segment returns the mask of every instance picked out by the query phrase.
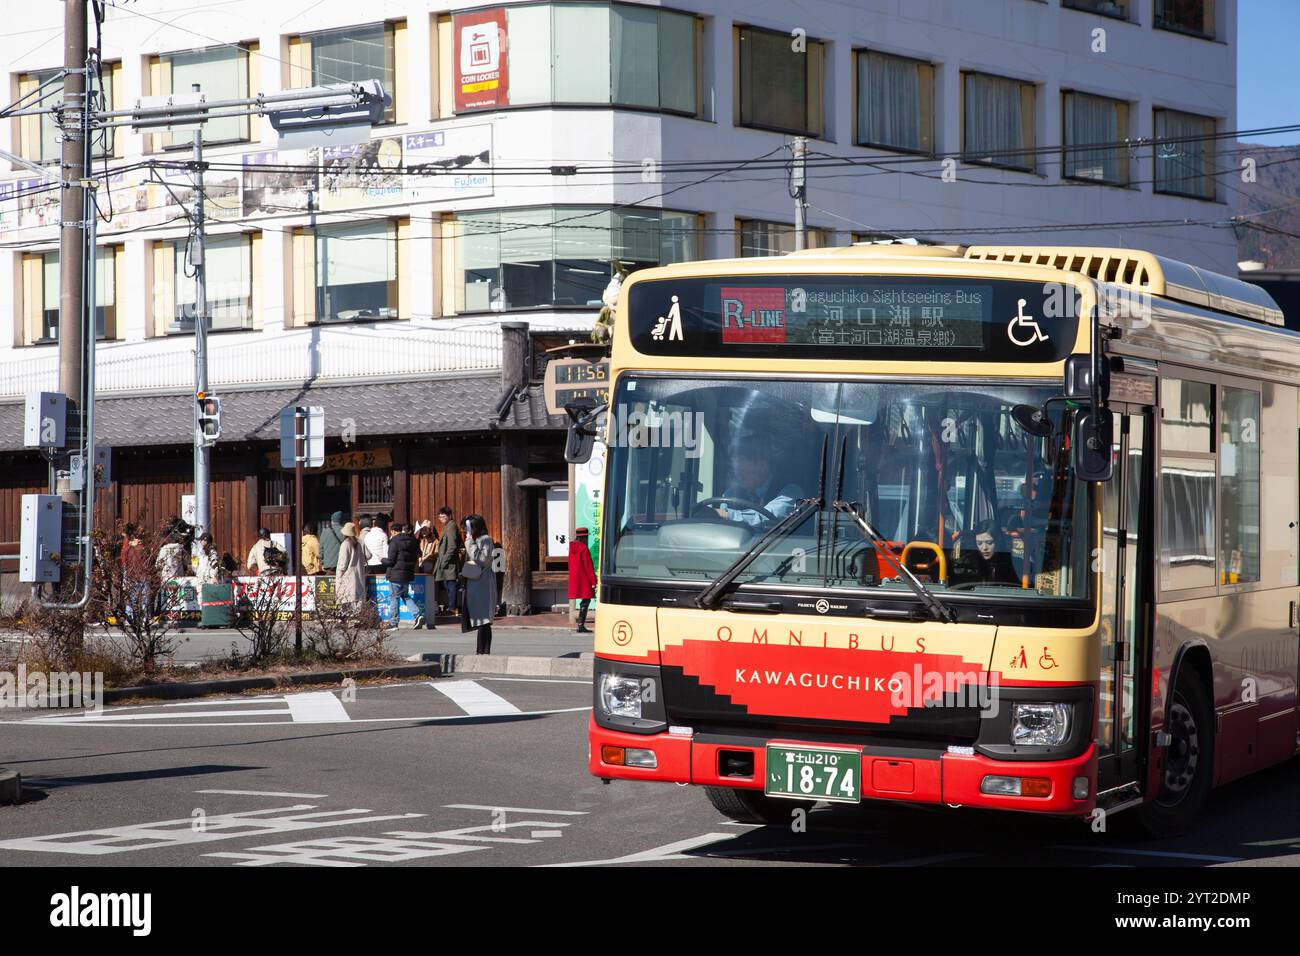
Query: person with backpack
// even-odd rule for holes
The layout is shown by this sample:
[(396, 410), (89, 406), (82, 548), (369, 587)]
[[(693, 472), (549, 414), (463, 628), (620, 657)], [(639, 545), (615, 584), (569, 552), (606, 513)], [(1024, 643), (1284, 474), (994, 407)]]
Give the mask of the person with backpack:
[(336, 570), (338, 558), (339, 549), (343, 539), (341, 532), (343, 525), (351, 519), (343, 511), (335, 511), (330, 516), (329, 524), (322, 528), (319, 536), (320, 546), (320, 561), (325, 572), (332, 573)]

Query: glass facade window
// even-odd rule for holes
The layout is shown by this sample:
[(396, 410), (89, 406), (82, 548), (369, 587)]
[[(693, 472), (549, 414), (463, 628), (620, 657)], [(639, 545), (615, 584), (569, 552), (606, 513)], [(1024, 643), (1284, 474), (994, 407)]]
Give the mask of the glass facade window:
[[(761, 220), (742, 219), (738, 221), (738, 255), (742, 257), (752, 257), (784, 255), (795, 251), (795, 234), (793, 225)], [(811, 227), (806, 229), (806, 248), (823, 248), (830, 244), (830, 235), (827, 230)]]
[[(248, 52), (227, 45), (201, 50), (173, 54), (160, 58), (170, 71), (172, 93), (177, 94), (190, 93), (196, 83), (209, 101), (248, 98), (249, 91)], [(242, 142), (250, 139), (249, 117), (228, 117), (209, 120), (203, 126), (204, 143)], [(167, 134), (167, 147), (191, 147), (193, 140), (193, 131), (185, 130)]]
[(1129, 6), (1129, 0), (1062, 0), (1063, 7), (1119, 18), (1127, 19), (1130, 13)]
[(1216, 145), (1211, 138), (1216, 132), (1216, 123), (1213, 118), (1159, 108), (1155, 113), (1155, 135), (1158, 140), (1176, 140), (1172, 142), (1157, 142), (1155, 150), (1155, 191), (1212, 200), (1216, 197), (1214, 150)]
[(1259, 581), (1260, 577), (1260, 394), (1253, 390), (1224, 386), (1222, 390), (1222, 413), (1220, 421), (1220, 583), (1229, 585)]
[(378, 23), (304, 35), (301, 39), (310, 42), (311, 81), (313, 85), (379, 80), (392, 98), (392, 104), (385, 109), (384, 123), (395, 122), (398, 91), (396, 84), (394, 31), (391, 24)]
[(1167, 451), (1182, 451), (1206, 454), (1214, 452), (1215, 406), (1214, 384), (1167, 377), (1161, 380), (1160, 387), (1161, 406), (1163, 411), (1161, 430), (1161, 448)]
[[(30, 143), (25, 137), (20, 140), (22, 158), (35, 162), (54, 162), (61, 158), (62, 143), (59, 128), (52, 113), (45, 113), (31, 119), (33, 132)], [(24, 74), (19, 77), (20, 96), (26, 92), (28, 87), (35, 91), (48, 81), (52, 81), (29, 100), (24, 100), (23, 108), (53, 106), (62, 100), (61, 69), (52, 69)], [(105, 63), (102, 70), (103, 100), (97, 107), (111, 111), (115, 104), (112, 64)], [(109, 128), (96, 135), (93, 156), (102, 158), (113, 153), (115, 130)]]
[(1113, 144), (1123, 141), (1128, 135), (1128, 104), (1122, 101), (1076, 92), (1065, 92), (1063, 96), (1063, 173), (1066, 177), (1120, 185), (1128, 182), (1128, 150), (1120, 147), (1090, 149), (1085, 147), (1095, 144)]
[(919, 61), (861, 50), (857, 55), (858, 108), (856, 141), (858, 145), (875, 146), (928, 154), (933, 151), (933, 100), (934, 70), (932, 65)]
[(1216, 580), (1216, 539), (1218, 531), (1216, 516), (1216, 387), (1211, 383), (1164, 377), (1160, 384), (1160, 402), (1162, 407), (1160, 490), (1161, 498), (1160, 581), (1162, 590), (1214, 587)]
[(316, 285), (316, 322), (334, 323), (397, 318), (397, 257), (395, 224), (387, 222), (317, 228), (315, 237)]
[(614, 272), (614, 262), (627, 272), (646, 267), (698, 259), (699, 217), (690, 213), (650, 210), (547, 207), (462, 214), (459, 218), (459, 257), (462, 273), (461, 310), (470, 312), (555, 307), (600, 308), (602, 293)]
[[(205, 278), (205, 295), (208, 319), (207, 328), (215, 331), (252, 328), (252, 303), (251, 237), (237, 235), (206, 239), (205, 244), (206, 273)], [(173, 243), (175, 270), (175, 321), (168, 332), (193, 332), (196, 313), (196, 289), (193, 270), (188, 261), (185, 242)]]
[(792, 34), (749, 27), (738, 28), (739, 57), (738, 70), (740, 125), (819, 137), (823, 132), (823, 79), (824, 43), (809, 39), (799, 42)]
[(508, 106), (556, 103), (598, 104), (670, 111), (694, 116), (698, 114), (698, 18), (687, 14), (650, 7), (602, 3), (517, 5), (506, 8), (509, 66)]
[[(96, 295), (96, 335), (98, 339), (113, 337), (116, 329), (115, 316), (116, 294), (115, 247), (102, 246), (97, 250), (95, 275)], [(60, 255), (57, 251), (42, 254), (42, 293), (40, 337), (35, 344), (57, 342), (59, 334), (60, 294)]]
[(1035, 144), (1035, 88), (1032, 83), (980, 73), (968, 73), (963, 76), (963, 151), (965, 161), (988, 164), (1032, 171), (1036, 165), (1032, 150)]
[(1154, 22), (1155, 28), (1187, 33), (1211, 39), (1214, 35), (1215, 17), (1214, 0), (1155, 0)]

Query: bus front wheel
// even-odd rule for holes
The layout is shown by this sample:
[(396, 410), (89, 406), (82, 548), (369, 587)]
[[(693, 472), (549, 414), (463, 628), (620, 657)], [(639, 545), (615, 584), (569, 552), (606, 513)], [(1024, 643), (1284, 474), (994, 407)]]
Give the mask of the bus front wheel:
[(1164, 838), (1188, 832), (1208, 802), (1214, 766), (1215, 721), (1213, 707), (1204, 684), (1190, 668), (1181, 673), (1172, 697), (1167, 723), (1171, 740), (1164, 753), (1164, 764), (1160, 789), (1155, 800), (1140, 807), (1139, 818), (1144, 830), (1153, 837)]
[(758, 824), (789, 824), (795, 810), (802, 809), (807, 813), (814, 805), (813, 801), (778, 799), (769, 797), (760, 791), (725, 787), (705, 786), (705, 791), (711, 803), (718, 811), (736, 822)]

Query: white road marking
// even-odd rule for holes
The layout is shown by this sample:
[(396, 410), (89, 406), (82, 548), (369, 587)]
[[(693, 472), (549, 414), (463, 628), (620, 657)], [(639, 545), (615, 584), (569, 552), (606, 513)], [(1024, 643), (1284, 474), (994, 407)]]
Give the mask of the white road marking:
[(735, 833), (707, 833), (696, 837), (678, 841), (656, 848), (610, 859), (547, 864), (550, 867), (577, 867), (596, 866), (629, 863), (641, 863), (690, 859), (695, 858), (686, 855), (686, 851), (720, 841), (733, 841), (736, 837)]
[(590, 811), (556, 810), (496, 806), (488, 805), (453, 804), (442, 806), (447, 809), (483, 810), (491, 812), (520, 813), (531, 814), (573, 816), (580, 815), (588, 815)]
[(329, 691), (323, 691), (291, 695), (285, 698), (294, 723), (318, 723), (347, 722), (351, 719), (339, 698)]
[[(131, 727), (135, 729), (170, 729), (180, 727), (249, 727), (275, 726), (283, 727), (289, 724), (288, 720), (270, 721), (214, 721), (187, 723), (172, 721), (165, 724), (124, 724), (113, 722), (112, 718), (102, 720), (66, 721), (59, 723), (40, 718), (30, 720), (10, 722), (10, 726), (38, 726), (47, 727), (69, 725), (110, 728)], [(376, 723), (421, 723), (455, 721), (463, 721), (475, 716), (466, 714), (381, 718), (353, 718), (350, 722), (355, 724)], [(591, 705), (586, 706), (534, 711), (519, 711), (512, 716), (541, 716), (590, 711)], [(287, 711), (273, 711), (287, 715)], [(190, 714), (176, 716), (196, 716)]]
[(376, 815), (365, 809), (351, 809), (338, 811), (302, 812), (314, 809), (314, 805), (295, 805), (286, 807), (205, 816), (200, 820), (192, 817), (0, 841), (0, 849), (96, 856), (138, 850), (159, 848), (330, 827), (407, 819), (424, 816), (419, 813)]
[(1240, 861), (1244, 858), (1237, 857), (1179, 852), (1147, 850), (1119, 847), (1072, 845), (1055, 845), (1048, 849), (1073, 851), (1110, 853), (1120, 855), (1131, 855), (1227, 863)]
[(559, 830), (534, 830), (530, 832), (530, 836), (534, 839), (559, 838), (564, 834)]
[(206, 856), (239, 860), (236, 866), (264, 866), (276, 864), (309, 865), (337, 867), (359, 867), (371, 862), (392, 863), (485, 850), (490, 847), (439, 843), (416, 839), (355, 837), (341, 837), (330, 839), (254, 847), (246, 852), (223, 852), (204, 854)]
[(488, 716), (520, 713), (519, 708), (495, 693), (472, 680), (458, 680), (442, 682), (430, 682), (430, 686), (447, 697), (470, 716)]
[(325, 794), (259, 791), (211, 789), (196, 790), (195, 793), (207, 794), (238, 795), (297, 798), (320, 799), (329, 796)]

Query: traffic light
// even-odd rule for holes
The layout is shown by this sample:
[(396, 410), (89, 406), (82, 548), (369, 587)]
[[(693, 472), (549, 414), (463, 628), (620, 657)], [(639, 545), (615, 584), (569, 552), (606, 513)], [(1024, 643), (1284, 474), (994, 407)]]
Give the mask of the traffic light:
[(218, 440), (221, 434), (221, 419), (220, 398), (204, 392), (199, 392), (196, 397), (198, 413), (197, 424), (199, 436), (204, 443), (212, 443)]

